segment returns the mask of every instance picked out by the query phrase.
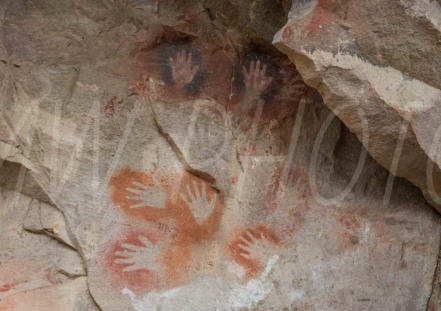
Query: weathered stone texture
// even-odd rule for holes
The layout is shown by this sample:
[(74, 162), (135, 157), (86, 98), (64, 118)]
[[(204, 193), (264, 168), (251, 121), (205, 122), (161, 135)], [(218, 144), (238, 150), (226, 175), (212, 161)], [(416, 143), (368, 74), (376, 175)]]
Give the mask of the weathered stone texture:
[(441, 205), (440, 194), (439, 129), (439, 109), (441, 102), (441, 78), (439, 69), (441, 65), (441, 6), (436, 1), (294, 1), (288, 23), (276, 35), (274, 43), (292, 59), (308, 85), (317, 89), (323, 97), (325, 104), (332, 109), (351, 131), (355, 133), (376, 160), (394, 174), (406, 178), (421, 189), (427, 200), (438, 209)]
[[(290, 3), (283, 1), (40, 0), (36, 1), (5, 1), (0, 4), (0, 100), (2, 117), (0, 121), (0, 181), (2, 197), (0, 208), (0, 310), (136, 310), (424, 310), (437, 305), (436, 271), (441, 240), (439, 217), (412, 183), (420, 188), (430, 200), (423, 181), (428, 157), (434, 163), (434, 188), (439, 187), (437, 159), (428, 150), (435, 128), (439, 95), (436, 2), (375, 1), (382, 9), (368, 1), (295, 1), (288, 15)], [(390, 178), (389, 171), (404, 119), (408, 128), (396, 174), (410, 180)], [(369, 143), (361, 144), (363, 123), (356, 117), (362, 108), (369, 126)], [(400, 23), (405, 31), (397, 32)]]

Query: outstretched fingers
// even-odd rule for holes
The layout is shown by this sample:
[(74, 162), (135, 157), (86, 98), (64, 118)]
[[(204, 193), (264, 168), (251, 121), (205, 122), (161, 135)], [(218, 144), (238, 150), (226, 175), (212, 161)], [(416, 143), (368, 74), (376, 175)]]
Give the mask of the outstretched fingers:
[(138, 238), (143, 244), (144, 245), (147, 247), (152, 246), (152, 244), (145, 236), (141, 235), (139, 235)]
[(140, 247), (139, 247), (135, 245), (124, 243), (120, 245), (122, 246), (122, 247), (129, 250), (137, 251)]
[(132, 200), (142, 200), (140, 196), (138, 195), (129, 195), (124, 197), (127, 199)]
[(196, 199), (196, 198), (190, 188), (189, 184), (186, 185), (187, 192), (191, 200), (191, 201), (195, 201)]
[(266, 89), (272, 82), (273, 78), (267, 76), (268, 65), (260, 60), (259, 59), (255, 60), (251, 60), (249, 66), (249, 71), (246, 66), (242, 66), (242, 72), (244, 79), (245, 84), (252, 88), (257, 88), (262, 91)]
[(214, 193), (210, 202), (210, 207), (213, 208), (215, 204), (217, 197), (216, 193), (215, 195)]
[(190, 201), (194, 201), (195, 199), (195, 197), (191, 189), (189, 184), (186, 184), (186, 187), (187, 193), (190, 199)]
[(145, 192), (143, 190), (132, 188), (126, 188), (127, 191), (132, 193), (134, 194), (141, 195)]
[(260, 66), (261, 64), (259, 59), (256, 63), (254, 72), (253, 81), (254, 85), (257, 85), (258, 81), (261, 77), (261, 75)]
[(122, 271), (129, 272), (142, 269), (141, 267), (135, 264), (128, 266), (122, 269), (124, 270)]
[(257, 240), (255, 237), (250, 231), (246, 231), (245, 233), (250, 239), (254, 244)]
[(132, 185), (145, 189), (146, 189), (150, 187), (146, 185), (135, 181), (131, 183), (133, 184)]
[[(140, 203), (133, 205), (130, 206), (131, 209), (134, 209), (143, 207), (148, 206), (146, 203), (147, 202), (144, 202)], [(137, 200), (139, 199), (134, 199)]]
[(267, 65), (266, 64), (262, 64), (261, 76), (265, 77), (266, 75)]
[(249, 75), (250, 79), (254, 79), (255, 73), (255, 62), (253, 59), (250, 63), (250, 68)]
[(251, 247), (247, 245), (238, 244), (238, 247), (245, 251), (249, 253), (251, 253)]
[(189, 206), (191, 205), (191, 202), (186, 198), (188, 197), (186, 197), (182, 194), (180, 194), (181, 199)]
[(261, 67), (261, 63), (259, 59), (258, 59), (256, 63), (255, 61), (255, 74), (258, 75), (256, 74), (260, 73)]
[(118, 264), (134, 264), (134, 259), (132, 258), (117, 258), (119, 259), (115, 259), (114, 262)]
[(247, 81), (250, 79), (250, 76), (246, 67), (244, 66), (242, 66), (242, 73), (244, 77), (244, 80)]
[(179, 51), (177, 55), (177, 62), (178, 64), (182, 64), (184, 60), (184, 51), (182, 50), (183, 51)]
[(251, 242), (247, 240), (247, 239), (242, 236), (238, 238), (246, 245), (239, 244), (239, 247), (243, 248), (245, 247), (249, 247), (251, 244)]
[(193, 181), (194, 190), (196, 197), (196, 199), (200, 199), (201, 197), (201, 195), (199, 191), (198, 183), (195, 181)]
[(131, 257), (134, 253), (135, 252), (130, 252), (126, 250), (122, 251), (116, 251), (115, 254), (116, 256), (125, 257)]
[(190, 52), (188, 52), (186, 60), (187, 65), (190, 67), (192, 63), (192, 53)]
[(207, 200), (206, 190), (206, 186), (204, 182), (202, 182), (202, 186), (201, 195), (203, 199)]

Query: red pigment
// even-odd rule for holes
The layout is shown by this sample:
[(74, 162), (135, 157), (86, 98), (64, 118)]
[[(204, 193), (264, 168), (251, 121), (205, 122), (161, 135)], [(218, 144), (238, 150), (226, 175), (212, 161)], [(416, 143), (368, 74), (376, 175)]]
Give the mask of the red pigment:
[(246, 232), (250, 232), (256, 239), (260, 239), (261, 234), (263, 233), (264, 237), (278, 246), (281, 246), (281, 242), (275, 235), (272, 230), (269, 229), (263, 225), (260, 225), (256, 228), (247, 228), (237, 233), (229, 245), (229, 252), (233, 257), (235, 261), (246, 269), (248, 276), (253, 276), (257, 274), (262, 272), (262, 269), (257, 262), (246, 258), (240, 254), (246, 254), (248, 253), (239, 246), (245, 243), (239, 238), (243, 237), (249, 241), (250, 240), (246, 233)]

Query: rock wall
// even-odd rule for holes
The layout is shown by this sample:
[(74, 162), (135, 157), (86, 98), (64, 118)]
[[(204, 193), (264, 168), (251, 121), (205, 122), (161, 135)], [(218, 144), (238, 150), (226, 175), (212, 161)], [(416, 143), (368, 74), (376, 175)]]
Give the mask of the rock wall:
[[(0, 2), (0, 80), (1, 104), (0, 135), (0, 193), (0, 311), (118, 310), (438, 310), (439, 285), (437, 280), (441, 230), (438, 214), (426, 202), (418, 186), (429, 200), (429, 189), (421, 184), (428, 162), (432, 166), (434, 189), (438, 189), (436, 160), (427, 149), (436, 114), (425, 108), (435, 109), (438, 96), (436, 33), (436, 2), (428, 1), (402, 7), (398, 1), (376, 1), (385, 7), (380, 15), (371, 14), (374, 4), (351, 1), (261, 1), (49, 0)], [(400, 54), (390, 52), (400, 44), (390, 38), (400, 37), (407, 48), (406, 34), (390, 33), (385, 20), (389, 12), (396, 13), (389, 23), (413, 31), (413, 44)], [(367, 123), (368, 142), (362, 136)], [(410, 181), (394, 177), (387, 170)]]
[(439, 70), (441, 66), (441, 6), (439, 2), (427, 0), (419, 1), (404, 0), (382, 1), (351, 1), (315, 0), (311, 1), (294, 1), (288, 23), (279, 31), (274, 40), (275, 44), (293, 60), (306, 83), (319, 91), (328, 107), (335, 112), (350, 130), (356, 134), (375, 159), (395, 175), (406, 178), (422, 190), (425, 197), (435, 208), (441, 209), (439, 148), (440, 130), (439, 109), (441, 102), (441, 78)]

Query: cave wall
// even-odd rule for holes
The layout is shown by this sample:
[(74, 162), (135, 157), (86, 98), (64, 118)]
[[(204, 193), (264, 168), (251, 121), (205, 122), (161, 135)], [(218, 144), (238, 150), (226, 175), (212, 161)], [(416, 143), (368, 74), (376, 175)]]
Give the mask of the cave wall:
[(368, 2), (354, 1), (279, 1), (65, 0), (1, 1), (0, 6), (0, 96), (2, 117), (0, 121), (0, 225), (0, 310), (337, 310), (435, 310), (439, 309), (437, 271), (441, 229), (436, 201), (431, 199), (424, 181), (428, 162), (433, 169), (433, 184), (438, 187), (436, 156), (427, 150), (437, 116), (439, 54), (437, 2), (383, 1)]

